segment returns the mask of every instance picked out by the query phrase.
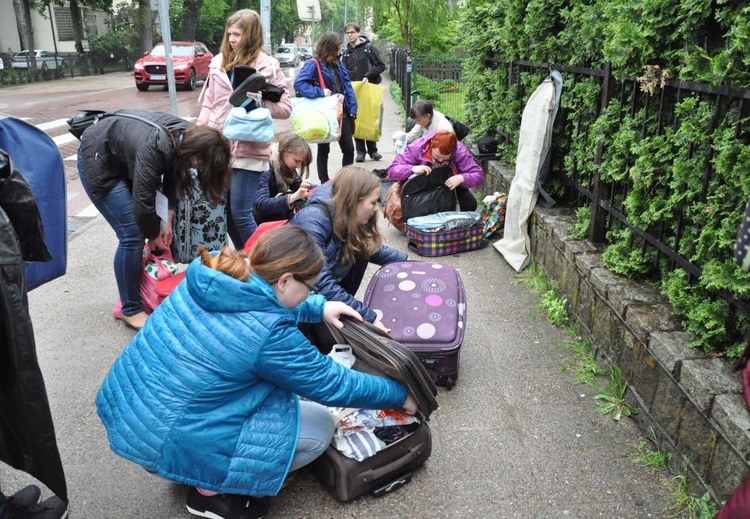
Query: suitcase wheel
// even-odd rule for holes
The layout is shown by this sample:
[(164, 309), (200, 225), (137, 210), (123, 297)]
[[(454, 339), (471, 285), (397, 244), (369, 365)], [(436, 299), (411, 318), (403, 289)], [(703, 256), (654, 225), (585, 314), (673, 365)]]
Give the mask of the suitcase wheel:
[(410, 471), (382, 485), (371, 490), (370, 494), (375, 497), (380, 497), (397, 489), (403, 486), (409, 482), (412, 478), (413, 472)]
[(454, 377), (448, 377), (445, 382), (445, 386), (448, 390), (452, 390), (455, 386), (456, 382), (456, 378)]

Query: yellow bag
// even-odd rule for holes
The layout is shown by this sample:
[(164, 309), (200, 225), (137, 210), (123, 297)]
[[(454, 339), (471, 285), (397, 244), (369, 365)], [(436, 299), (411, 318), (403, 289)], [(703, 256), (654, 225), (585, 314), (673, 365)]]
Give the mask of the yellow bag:
[(354, 134), (354, 138), (377, 142), (380, 138), (380, 134), (381, 108), (384, 88), (381, 86), (370, 83), (364, 83), (360, 81), (353, 81), (352, 85), (357, 101), (358, 108)]

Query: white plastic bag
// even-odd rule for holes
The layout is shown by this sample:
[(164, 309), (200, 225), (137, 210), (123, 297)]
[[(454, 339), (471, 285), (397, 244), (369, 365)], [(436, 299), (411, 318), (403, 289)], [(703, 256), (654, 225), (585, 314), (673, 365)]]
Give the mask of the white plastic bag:
[(336, 362), (350, 369), (351, 369), (356, 361), (356, 358), (353, 353), (351, 346), (346, 344), (335, 344), (328, 356), (332, 358)]

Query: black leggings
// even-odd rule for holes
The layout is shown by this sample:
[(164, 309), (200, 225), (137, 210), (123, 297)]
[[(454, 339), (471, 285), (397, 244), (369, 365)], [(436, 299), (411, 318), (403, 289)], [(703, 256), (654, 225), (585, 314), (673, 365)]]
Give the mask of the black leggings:
[[(354, 149), (352, 125), (352, 120), (348, 115), (344, 115), (341, 126), (341, 135), (339, 141), (339, 145), (343, 154), (342, 167), (353, 164), (354, 162)], [(330, 143), (320, 143), (318, 146), (318, 151), (316, 159), (317, 171), (321, 184), (329, 181), (328, 168), (328, 158), (330, 150)]]
[(471, 192), (468, 188), (464, 188), (459, 186), (455, 188), (455, 190), (459, 206), (461, 211), (475, 211), (478, 206), (476, 198)]

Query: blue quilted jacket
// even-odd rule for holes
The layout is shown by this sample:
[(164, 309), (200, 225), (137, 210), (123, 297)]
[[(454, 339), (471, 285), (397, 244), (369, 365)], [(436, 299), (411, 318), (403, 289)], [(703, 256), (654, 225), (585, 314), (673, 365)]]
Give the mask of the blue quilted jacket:
[[(333, 182), (328, 182), (315, 189), (306, 206), (296, 213), (289, 223), (302, 227), (311, 235), (323, 252), (326, 260), (326, 264), (317, 282), (318, 292), (329, 301), (340, 301), (344, 302), (359, 312), (362, 317), (369, 322), (373, 322), (377, 317), (374, 311), (347, 292), (339, 285), (339, 280), (345, 276), (348, 270), (340, 265), (340, 261), (343, 250), (343, 244), (334, 233), (331, 220), (327, 212), (320, 204), (325, 202), (332, 197)], [(397, 261), (406, 261), (407, 254), (384, 245), (369, 258), (369, 262), (381, 265)]]
[(96, 396), (96, 406), (115, 453), (171, 480), (220, 492), (258, 496), (278, 494), (295, 452), (299, 428), (298, 395), (325, 405), (386, 409), (399, 408), (406, 399), (406, 389), (395, 381), (348, 370), (319, 353), (297, 329), (297, 322), (320, 322), (325, 298), (315, 294), (293, 311), (280, 305), (270, 285), (255, 275), (245, 283), (200, 264), (199, 258), (190, 265), (186, 278), (156, 310), (116, 360)]

